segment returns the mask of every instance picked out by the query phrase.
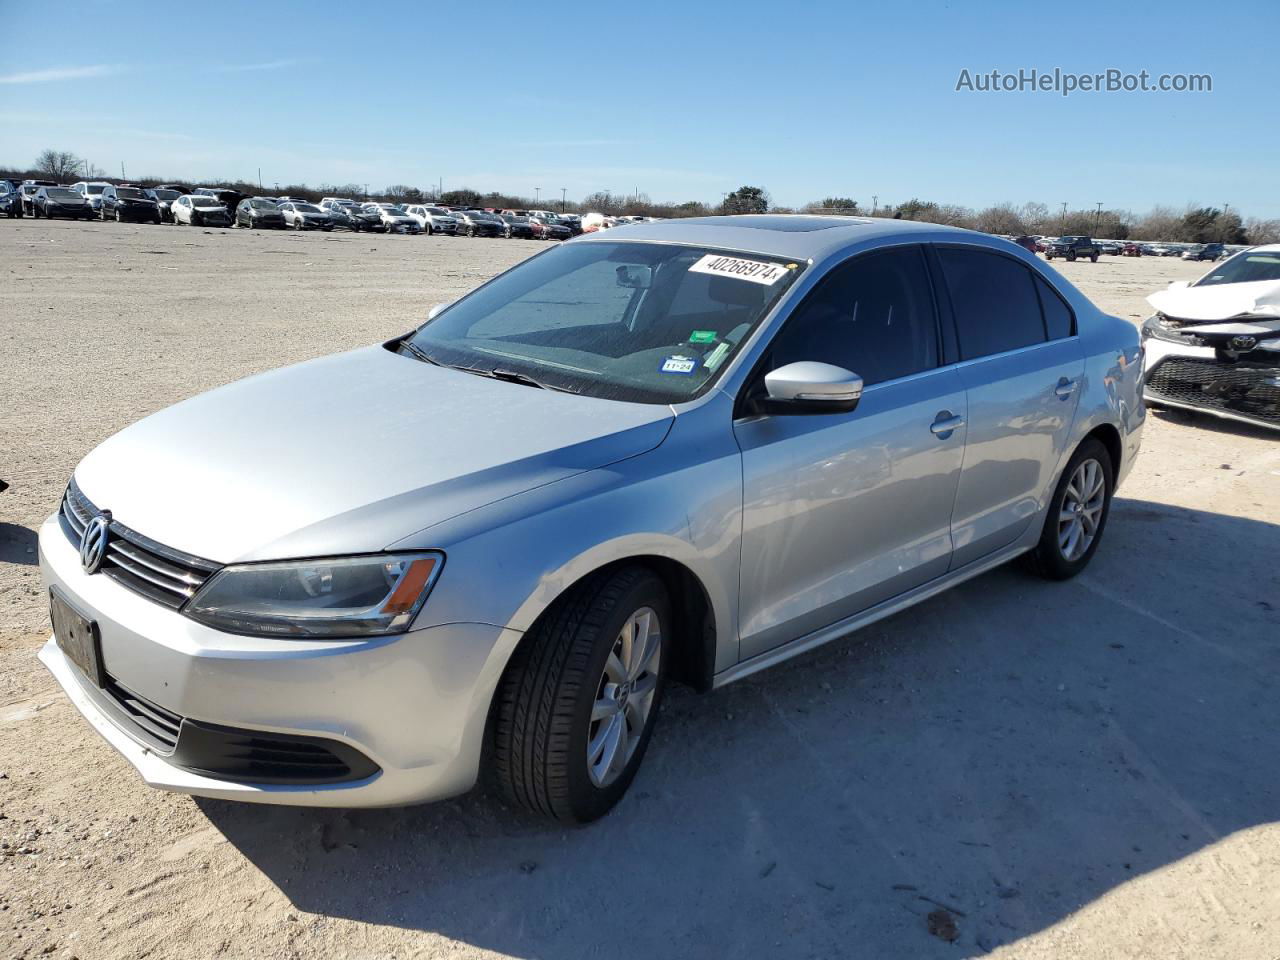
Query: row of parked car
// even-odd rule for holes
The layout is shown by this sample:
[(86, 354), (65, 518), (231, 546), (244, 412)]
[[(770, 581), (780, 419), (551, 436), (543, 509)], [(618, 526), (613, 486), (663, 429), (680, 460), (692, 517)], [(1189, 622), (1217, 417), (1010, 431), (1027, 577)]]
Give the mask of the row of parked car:
[(1043, 253), (1048, 261), (1060, 257), (1069, 261), (1086, 258), (1095, 263), (1100, 255), (1179, 257), (1186, 260), (1215, 262), (1247, 248), (1240, 246), (1231, 246), (1220, 243), (1187, 244), (1179, 243), (1147, 243), (1132, 241), (1097, 240), (1087, 236), (1070, 236), (1054, 237), (1026, 235), (1006, 238), (1033, 253)]
[(611, 217), (597, 213), (581, 215), (535, 209), (475, 208), (424, 203), (412, 204), (361, 201), (340, 197), (324, 197), (318, 203), (299, 197), (250, 196), (228, 188), (187, 188), (178, 184), (161, 184), (150, 188), (139, 184), (84, 181), (66, 185), (44, 180), (0, 181), (0, 212), (12, 217), (92, 219), (204, 226), (268, 229), (371, 231), (559, 240), (629, 222), (653, 219), (645, 217)]

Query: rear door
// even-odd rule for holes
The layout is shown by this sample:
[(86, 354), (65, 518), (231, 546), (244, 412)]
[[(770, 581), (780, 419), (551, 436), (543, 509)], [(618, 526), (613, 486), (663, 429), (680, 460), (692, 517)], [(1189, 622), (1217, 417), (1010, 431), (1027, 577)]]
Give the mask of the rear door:
[(740, 656), (745, 659), (843, 619), (947, 572), (951, 551), (950, 521), (965, 447), (965, 391), (954, 366), (945, 366), (924, 250), (916, 244), (862, 254), (833, 269), (786, 320), (743, 392), (761, 389), (763, 374), (792, 362), (814, 360), (836, 364), (862, 376), (865, 387), (859, 405), (851, 412), (804, 415), (745, 416), (735, 420), (734, 431), (741, 451), (744, 489), (740, 604)]
[(934, 249), (940, 269), (940, 301), (951, 310), (961, 361), (957, 368), (968, 398), (968, 438), (952, 524), (954, 547), (951, 568), (958, 568), (1011, 544), (1033, 520), (1062, 460), (1078, 402), (1084, 370), (1083, 352), (1069, 306), (1038, 273), (1011, 255), (978, 246), (939, 245)]

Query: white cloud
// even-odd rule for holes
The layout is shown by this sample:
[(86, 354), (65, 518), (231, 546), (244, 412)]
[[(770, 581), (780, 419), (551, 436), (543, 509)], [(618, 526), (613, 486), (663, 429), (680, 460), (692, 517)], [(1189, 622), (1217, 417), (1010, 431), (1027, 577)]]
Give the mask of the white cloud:
[(226, 72), (230, 73), (274, 70), (286, 68), (296, 65), (300, 61), (293, 59), (283, 59), (266, 62), (241, 64), (227, 64), (216, 68), (220, 72)]
[(31, 84), (63, 81), (108, 76), (123, 72), (128, 68), (118, 65), (89, 65), (74, 67), (61, 67), (11, 74), (0, 76), (0, 84)]

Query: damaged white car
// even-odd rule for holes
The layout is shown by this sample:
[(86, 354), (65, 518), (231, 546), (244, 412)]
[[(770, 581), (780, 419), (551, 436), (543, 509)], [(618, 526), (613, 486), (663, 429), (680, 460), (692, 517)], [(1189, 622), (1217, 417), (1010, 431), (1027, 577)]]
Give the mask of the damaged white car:
[(1216, 265), (1208, 274), (1193, 282), (1177, 281), (1146, 299), (1158, 311), (1143, 324), (1142, 337), (1145, 350), (1145, 398), (1149, 406), (1194, 410), (1280, 430), (1280, 243), (1250, 248)]

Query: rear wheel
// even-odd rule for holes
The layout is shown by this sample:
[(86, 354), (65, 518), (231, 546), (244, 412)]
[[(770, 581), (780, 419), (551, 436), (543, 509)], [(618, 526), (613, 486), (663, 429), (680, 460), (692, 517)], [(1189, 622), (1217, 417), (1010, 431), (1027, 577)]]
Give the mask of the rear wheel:
[(1040, 541), (1028, 557), (1033, 569), (1048, 579), (1064, 580), (1075, 576), (1087, 566), (1101, 540), (1109, 513), (1114, 485), (1114, 467), (1107, 449), (1100, 441), (1091, 438), (1081, 444), (1064, 470), (1050, 503)]
[(1090, 258), (1091, 262), (1096, 263), (1098, 260), (1098, 256), (1095, 252)]
[(669, 655), (667, 633), (672, 608), (661, 580), (642, 566), (594, 573), (557, 602), (525, 637), (504, 674), (495, 697), (493, 721), (493, 772), (503, 793), (516, 805), (568, 822), (588, 822), (605, 814), (622, 798), (643, 759), (661, 700)]

